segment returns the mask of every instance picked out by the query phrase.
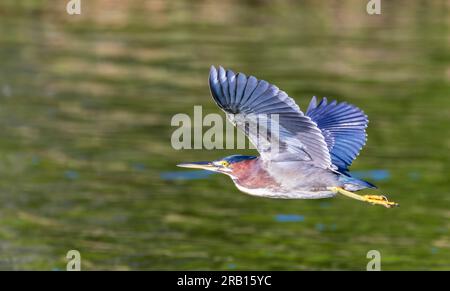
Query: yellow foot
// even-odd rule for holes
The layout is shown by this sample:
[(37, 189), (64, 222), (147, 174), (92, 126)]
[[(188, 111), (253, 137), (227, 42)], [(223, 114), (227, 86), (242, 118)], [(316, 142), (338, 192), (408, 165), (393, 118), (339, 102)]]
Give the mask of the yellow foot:
[(365, 195), (361, 197), (363, 197), (365, 201), (374, 205), (381, 205), (387, 208), (390, 208), (399, 206), (399, 204), (388, 200), (386, 196), (380, 195)]
[(342, 188), (338, 187), (330, 187), (329, 189), (335, 193), (339, 193), (348, 197), (358, 200), (370, 203), (374, 205), (381, 205), (387, 208), (392, 208), (398, 206), (399, 206), (399, 204), (388, 200), (387, 197), (378, 195), (364, 195), (362, 196), (346, 190)]

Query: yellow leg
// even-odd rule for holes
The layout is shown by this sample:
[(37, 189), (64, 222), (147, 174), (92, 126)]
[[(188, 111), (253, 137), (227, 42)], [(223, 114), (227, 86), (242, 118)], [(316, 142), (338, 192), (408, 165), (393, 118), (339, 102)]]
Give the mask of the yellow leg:
[(399, 204), (394, 202), (389, 201), (385, 196), (377, 195), (359, 195), (346, 190), (340, 187), (332, 187), (329, 189), (335, 193), (339, 193), (348, 197), (358, 200), (370, 203), (374, 205), (381, 205), (387, 207), (385, 208), (390, 208), (394, 207), (399, 206)]

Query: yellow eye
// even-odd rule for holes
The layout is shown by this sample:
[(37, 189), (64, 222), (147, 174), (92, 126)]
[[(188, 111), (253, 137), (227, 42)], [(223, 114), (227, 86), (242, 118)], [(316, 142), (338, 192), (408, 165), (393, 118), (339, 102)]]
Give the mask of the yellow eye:
[(224, 161), (220, 161), (220, 164), (224, 167), (228, 167), (229, 165), (229, 163), (228, 162), (223, 160)]

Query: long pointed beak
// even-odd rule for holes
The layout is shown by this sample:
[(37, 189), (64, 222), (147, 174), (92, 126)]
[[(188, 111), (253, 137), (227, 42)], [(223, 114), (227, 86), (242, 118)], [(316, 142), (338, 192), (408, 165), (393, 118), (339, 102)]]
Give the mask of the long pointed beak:
[(177, 165), (179, 167), (190, 168), (207, 170), (212, 171), (216, 171), (218, 168), (210, 162), (190, 162), (186, 163), (181, 163)]

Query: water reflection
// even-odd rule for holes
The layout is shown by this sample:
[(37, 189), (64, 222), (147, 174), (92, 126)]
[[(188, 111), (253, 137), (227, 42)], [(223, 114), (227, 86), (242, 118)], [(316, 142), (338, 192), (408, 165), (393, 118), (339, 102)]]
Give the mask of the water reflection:
[(390, 179), (390, 172), (387, 170), (378, 169), (378, 170), (355, 171), (352, 171), (351, 174), (353, 176), (360, 179), (366, 179), (376, 181), (381, 181)]
[(278, 222), (303, 222), (305, 219), (305, 217), (301, 215), (291, 214), (278, 214), (275, 216), (275, 220)]
[(189, 180), (204, 179), (208, 177), (213, 174), (214, 174), (214, 172), (203, 170), (196, 170), (192, 171), (183, 171), (169, 172), (165, 172), (161, 173), (161, 179), (166, 180)]

